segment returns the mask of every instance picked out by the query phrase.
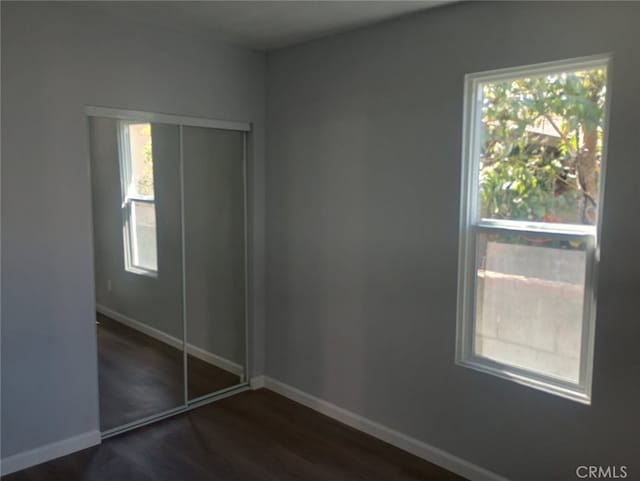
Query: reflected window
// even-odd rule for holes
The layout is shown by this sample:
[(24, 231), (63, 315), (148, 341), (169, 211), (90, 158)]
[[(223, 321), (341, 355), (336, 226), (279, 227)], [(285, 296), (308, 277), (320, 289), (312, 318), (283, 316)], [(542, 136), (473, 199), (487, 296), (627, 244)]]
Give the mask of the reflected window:
[(125, 267), (127, 271), (138, 274), (156, 276), (158, 271), (157, 248), (156, 211), (154, 189), (154, 172), (152, 146), (152, 131), (151, 124), (134, 122), (121, 121), (119, 125), (119, 149), (123, 219), (123, 232)]

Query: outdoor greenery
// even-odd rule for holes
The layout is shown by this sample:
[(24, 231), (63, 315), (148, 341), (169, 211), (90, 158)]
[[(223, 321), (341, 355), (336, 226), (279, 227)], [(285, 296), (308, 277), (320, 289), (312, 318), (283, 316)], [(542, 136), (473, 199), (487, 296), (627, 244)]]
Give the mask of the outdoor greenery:
[(143, 135), (148, 137), (148, 141), (143, 148), (143, 163), (141, 175), (137, 178), (137, 188), (139, 194), (152, 196), (154, 192), (153, 163), (152, 154), (152, 147), (151, 124), (145, 124), (140, 131)]
[(588, 224), (595, 224), (596, 219), (606, 85), (605, 70), (597, 69), (484, 84), (483, 91), (480, 177), (481, 217), (494, 218)]

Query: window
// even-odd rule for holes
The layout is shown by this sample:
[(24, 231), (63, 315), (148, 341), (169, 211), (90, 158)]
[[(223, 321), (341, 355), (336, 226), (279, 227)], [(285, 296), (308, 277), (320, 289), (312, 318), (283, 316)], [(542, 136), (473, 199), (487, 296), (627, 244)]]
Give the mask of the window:
[(158, 270), (157, 253), (156, 212), (155, 205), (151, 125), (147, 123), (141, 123), (122, 121), (119, 124), (119, 148), (123, 219), (123, 232), (125, 259), (125, 269), (132, 273), (155, 276)]
[(595, 313), (595, 272), (598, 256), (598, 229), (603, 193), (604, 153), (606, 141), (607, 81), (609, 57), (596, 57), (466, 75), (459, 272), (456, 363), (586, 403), (590, 402)]

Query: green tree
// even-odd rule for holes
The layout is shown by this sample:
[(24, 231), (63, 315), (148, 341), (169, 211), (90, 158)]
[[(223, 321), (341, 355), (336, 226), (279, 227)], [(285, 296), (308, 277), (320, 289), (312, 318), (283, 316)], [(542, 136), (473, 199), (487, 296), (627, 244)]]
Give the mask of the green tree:
[(137, 189), (139, 194), (152, 196), (154, 193), (153, 160), (152, 153), (152, 146), (151, 125), (147, 124), (143, 128), (141, 132), (149, 138), (143, 148), (143, 165), (141, 174), (137, 180)]
[(483, 88), (481, 155), (480, 174), (481, 215), (485, 217), (594, 224), (596, 220), (598, 183), (602, 145), (602, 128), (606, 84), (604, 70), (598, 69), (485, 84)]

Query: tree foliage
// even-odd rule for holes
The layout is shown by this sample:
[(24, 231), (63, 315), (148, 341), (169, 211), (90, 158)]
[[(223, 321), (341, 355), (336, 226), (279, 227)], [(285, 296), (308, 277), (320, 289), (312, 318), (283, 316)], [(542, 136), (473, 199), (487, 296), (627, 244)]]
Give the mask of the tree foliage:
[(143, 148), (143, 162), (142, 171), (137, 180), (137, 192), (143, 195), (154, 195), (154, 189), (153, 165), (152, 150), (152, 146), (151, 125), (147, 124), (142, 128), (141, 133), (149, 138)]
[(481, 217), (557, 222), (594, 224), (597, 205), (598, 178), (602, 145), (603, 114), (606, 84), (604, 70), (598, 69), (483, 84), (480, 179)]

